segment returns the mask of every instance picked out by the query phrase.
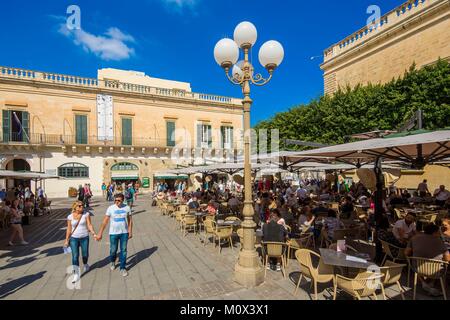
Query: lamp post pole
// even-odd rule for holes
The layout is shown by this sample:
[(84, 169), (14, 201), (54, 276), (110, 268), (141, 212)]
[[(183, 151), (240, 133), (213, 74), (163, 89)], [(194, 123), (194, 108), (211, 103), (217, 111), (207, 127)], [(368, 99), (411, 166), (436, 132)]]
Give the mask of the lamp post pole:
[[(243, 230), (243, 238), (242, 249), (239, 254), (239, 259), (235, 266), (235, 280), (242, 285), (248, 288), (257, 286), (264, 282), (264, 271), (258, 254), (255, 247), (255, 232), (256, 224), (254, 220), (253, 196), (252, 193), (250, 151), (250, 139), (251, 135), (250, 126), (250, 112), (253, 101), (250, 97), (250, 84), (262, 86), (268, 83), (271, 79), (274, 71), (282, 61), (284, 57), (284, 51), (281, 45), (275, 41), (267, 41), (261, 48), (259, 54), (259, 60), (269, 73), (269, 78), (263, 78), (261, 74), (253, 74), (254, 69), (249, 58), (249, 53), (257, 38), (257, 31), (253, 24), (246, 22), (242, 22), (236, 28), (234, 34), (234, 41), (230, 39), (223, 39), (218, 42), (215, 48), (214, 53), (216, 61), (225, 71), (227, 77), (231, 83), (241, 86), (243, 95), (244, 133), (244, 205), (243, 212), (244, 220), (242, 224)], [(244, 60), (236, 64), (239, 56), (239, 47), (243, 50), (244, 56)], [(231, 77), (229, 73), (232, 67)]]

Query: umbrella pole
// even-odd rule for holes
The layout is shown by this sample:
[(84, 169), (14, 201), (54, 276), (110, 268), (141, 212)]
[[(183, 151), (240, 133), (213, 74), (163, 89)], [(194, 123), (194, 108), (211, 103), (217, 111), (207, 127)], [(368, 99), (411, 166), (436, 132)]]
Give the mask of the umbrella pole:
[(374, 197), (375, 209), (375, 224), (376, 226), (375, 239), (373, 239), (376, 245), (376, 261), (381, 261), (383, 253), (381, 244), (376, 237), (379, 228), (380, 222), (383, 216), (383, 192), (384, 178), (382, 173), (381, 162), (382, 161), (381, 157), (378, 157), (375, 162), (374, 170), (376, 177), (376, 189)]

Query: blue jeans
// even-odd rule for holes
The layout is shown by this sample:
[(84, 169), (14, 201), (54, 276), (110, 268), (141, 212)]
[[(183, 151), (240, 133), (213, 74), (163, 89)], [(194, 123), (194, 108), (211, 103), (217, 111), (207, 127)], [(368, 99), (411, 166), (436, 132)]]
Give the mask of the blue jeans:
[(69, 243), (72, 253), (72, 265), (74, 266), (78, 266), (79, 268), (79, 249), (81, 246), (82, 257), (83, 263), (85, 266), (88, 262), (89, 252), (89, 236), (88, 236), (84, 238), (77, 238), (71, 237)]
[(122, 234), (110, 235), (110, 259), (111, 263), (115, 263), (119, 242), (120, 240), (120, 251), (119, 255), (120, 265), (120, 270), (125, 270), (126, 268), (127, 251), (128, 233), (124, 233)]

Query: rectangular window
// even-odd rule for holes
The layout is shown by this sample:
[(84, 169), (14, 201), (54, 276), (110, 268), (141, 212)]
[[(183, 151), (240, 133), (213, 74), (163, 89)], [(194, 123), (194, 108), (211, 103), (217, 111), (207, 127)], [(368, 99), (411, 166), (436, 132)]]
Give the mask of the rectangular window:
[(175, 140), (175, 122), (171, 121), (167, 121), (166, 123), (167, 135), (167, 146), (170, 147), (174, 147), (176, 143)]
[(75, 118), (75, 122), (76, 140), (76, 144), (86, 144), (88, 143), (87, 134), (88, 131), (87, 126), (87, 116), (85, 115), (76, 115)]
[(222, 126), (221, 129), (221, 148), (224, 149), (232, 149), (233, 147), (233, 127), (227, 126)]
[(122, 145), (126, 145), (131, 146), (132, 144), (132, 119), (130, 118), (122, 118)]
[(6, 142), (14, 141), (15, 142), (29, 142), (29, 113), (24, 111), (4, 110), (2, 112), (3, 123), (2, 127), (3, 131), (3, 141)]
[(201, 124), (200, 123), (197, 127), (197, 147), (202, 148), (211, 148), (212, 146), (212, 130), (211, 125)]

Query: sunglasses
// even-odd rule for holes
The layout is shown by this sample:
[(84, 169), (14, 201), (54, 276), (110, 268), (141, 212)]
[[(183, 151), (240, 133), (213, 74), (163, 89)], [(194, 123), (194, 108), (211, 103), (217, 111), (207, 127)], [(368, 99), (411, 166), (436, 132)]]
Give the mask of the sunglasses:
[(78, 205), (75, 207), (83, 207), (83, 205)]
[(115, 202), (122, 202), (122, 200), (120, 199), (116, 199)]

